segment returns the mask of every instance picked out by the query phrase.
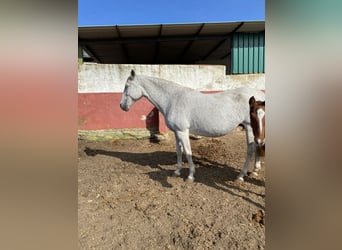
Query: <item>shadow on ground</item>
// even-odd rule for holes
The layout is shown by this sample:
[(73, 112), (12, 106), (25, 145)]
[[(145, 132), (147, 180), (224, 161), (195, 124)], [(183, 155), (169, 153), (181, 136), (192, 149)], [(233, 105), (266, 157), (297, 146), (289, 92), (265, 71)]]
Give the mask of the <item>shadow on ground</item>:
[[(264, 195), (256, 193), (243, 186), (247, 185), (235, 181), (236, 178), (240, 171), (228, 165), (223, 165), (217, 162), (201, 157), (193, 156), (193, 160), (196, 166), (195, 181), (216, 189), (230, 193), (232, 195), (240, 197), (248, 202), (249, 202), (262, 209), (266, 209), (262, 205), (250, 199), (246, 194), (251, 193), (264, 197)], [(168, 182), (168, 178), (172, 177), (177, 163), (176, 152), (159, 151), (144, 153), (118, 152), (98, 149), (93, 149), (86, 147), (84, 151), (88, 156), (105, 155), (121, 159), (123, 161), (146, 167), (147, 165), (155, 170), (147, 173), (146, 173), (151, 179), (160, 183), (163, 187), (170, 188), (173, 186)], [(248, 177), (245, 177), (245, 182), (259, 186), (265, 186), (265, 181)], [(173, 177), (174, 178), (183, 178), (185, 181), (189, 172), (187, 164), (185, 164), (180, 177)], [(165, 165), (171, 165), (175, 168), (171, 170), (163, 167)]]

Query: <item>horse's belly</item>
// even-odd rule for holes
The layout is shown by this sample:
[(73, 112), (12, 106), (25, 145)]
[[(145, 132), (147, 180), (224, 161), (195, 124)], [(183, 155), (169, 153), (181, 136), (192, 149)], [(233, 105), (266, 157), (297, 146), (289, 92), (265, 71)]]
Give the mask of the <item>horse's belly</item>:
[(190, 129), (191, 133), (204, 136), (215, 137), (226, 135), (234, 129), (241, 123), (242, 119), (239, 115), (235, 115), (232, 111), (230, 115), (223, 114), (219, 112), (211, 110), (210, 115), (203, 115), (203, 113), (197, 112), (194, 116), (194, 113), (191, 118)]
[(196, 135), (210, 137), (218, 137), (226, 135), (228, 133), (230, 132), (215, 131), (213, 132), (214, 131), (207, 132), (209, 131), (195, 130), (190, 130), (190, 133)]
[(210, 137), (216, 137), (223, 136), (227, 134), (233, 130), (236, 126), (232, 126), (221, 126), (220, 127), (216, 126), (199, 126), (201, 127), (196, 126), (190, 127), (190, 133), (197, 135), (205, 136)]

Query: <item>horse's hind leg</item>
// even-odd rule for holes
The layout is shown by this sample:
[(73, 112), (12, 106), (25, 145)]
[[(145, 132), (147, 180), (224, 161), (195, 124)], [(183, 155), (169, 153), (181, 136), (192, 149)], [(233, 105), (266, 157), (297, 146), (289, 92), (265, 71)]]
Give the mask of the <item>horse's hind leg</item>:
[(175, 132), (176, 138), (178, 137), (179, 141), (181, 144), (185, 152), (187, 160), (189, 164), (189, 174), (188, 179), (189, 181), (193, 181), (194, 179), (195, 167), (192, 158), (192, 154), (189, 136), (189, 132), (188, 130), (186, 131), (179, 131)]
[(244, 176), (247, 175), (248, 167), (254, 152), (255, 152), (255, 145), (253, 141), (254, 136), (253, 135), (252, 128), (248, 125), (244, 125), (245, 127), (246, 135), (247, 147), (247, 151), (246, 160), (244, 165), (240, 173), (237, 178), (238, 181), (244, 181)]
[(247, 154), (245, 163), (240, 173), (237, 178), (238, 181), (244, 181), (244, 177), (245, 175), (246, 177), (249, 165), (249, 164), (253, 155), (253, 153), (255, 150), (255, 146), (253, 142), (252, 142), (247, 145)]
[(180, 171), (182, 168), (182, 152), (181, 143), (176, 133), (175, 132), (176, 144), (177, 161), (177, 168), (174, 172), (174, 176), (180, 176)]

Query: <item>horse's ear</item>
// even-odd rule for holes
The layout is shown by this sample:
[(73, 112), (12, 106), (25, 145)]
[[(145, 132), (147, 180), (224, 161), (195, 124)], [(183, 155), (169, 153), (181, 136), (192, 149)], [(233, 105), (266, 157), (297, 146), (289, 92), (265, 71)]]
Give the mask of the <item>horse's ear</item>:
[(135, 71), (133, 70), (131, 70), (131, 76), (133, 80), (135, 76)]
[(255, 99), (253, 95), (252, 97), (250, 97), (249, 101), (249, 105), (252, 106), (254, 105), (255, 101)]

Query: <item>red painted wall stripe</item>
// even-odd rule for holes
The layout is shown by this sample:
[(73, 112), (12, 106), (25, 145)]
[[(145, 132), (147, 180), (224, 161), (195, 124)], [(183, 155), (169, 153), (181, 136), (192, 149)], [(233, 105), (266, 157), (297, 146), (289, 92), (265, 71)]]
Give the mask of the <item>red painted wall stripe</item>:
[(158, 127), (159, 120), (158, 111), (147, 99), (143, 98), (132, 106), (129, 112), (122, 111), (120, 107), (121, 93), (78, 93), (78, 112), (79, 116), (78, 125), (79, 129), (84, 130), (116, 129), (125, 128), (149, 128)]

